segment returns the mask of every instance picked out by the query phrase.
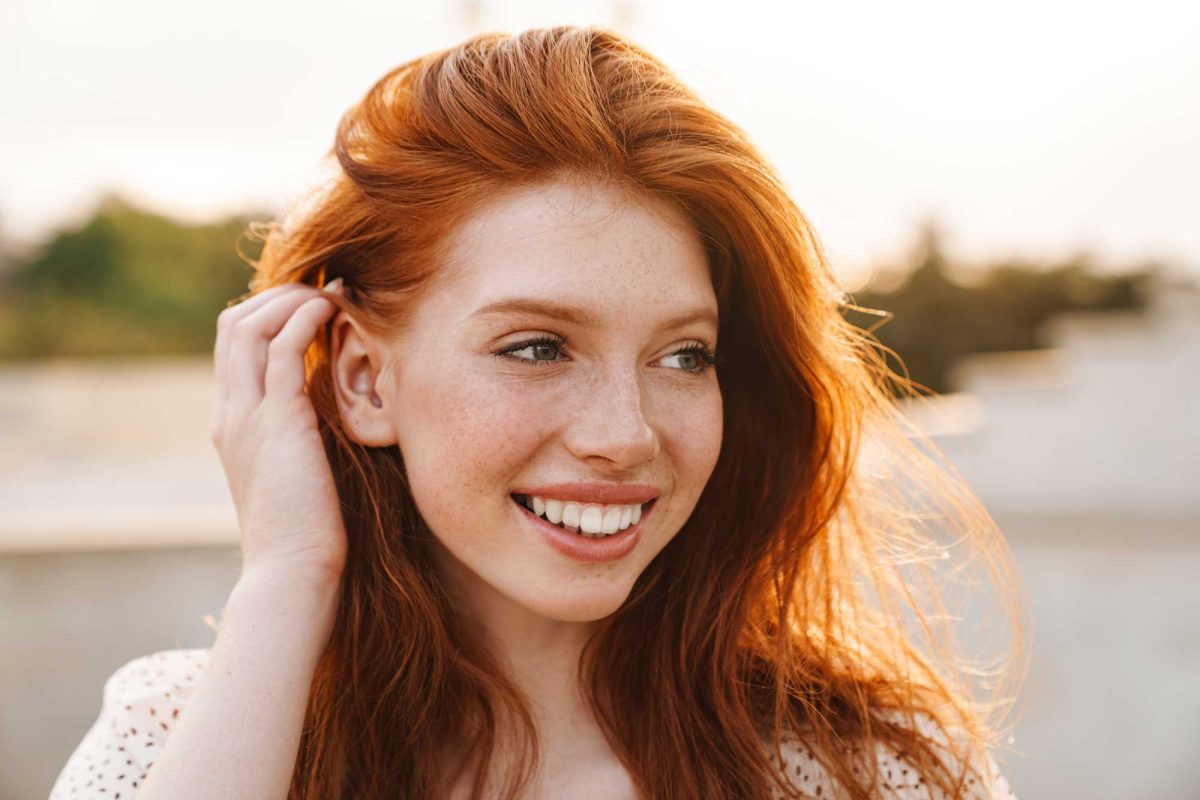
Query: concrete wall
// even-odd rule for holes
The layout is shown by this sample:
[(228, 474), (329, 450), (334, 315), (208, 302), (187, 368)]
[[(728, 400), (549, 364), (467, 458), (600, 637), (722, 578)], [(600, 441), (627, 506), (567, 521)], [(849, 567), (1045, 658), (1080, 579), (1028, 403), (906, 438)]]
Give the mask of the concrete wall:
[(942, 445), (993, 510), (1057, 516), (1074, 514), (1200, 518), (1200, 301), (1200, 297), (1184, 289), (1162, 296), (1154, 310), (1146, 314), (1067, 315), (1053, 321), (1046, 332), (1054, 350), (977, 356), (964, 361), (956, 372), (957, 387), (985, 411), (972, 427), (942, 439)]
[(104, 680), (117, 668), (133, 658), (163, 649), (211, 646), (215, 633), (203, 623), (206, 614), (218, 619), (240, 570), (240, 552), (227, 547), (144, 548), (38, 553), (11, 553), (0, 555), (0, 692), (0, 800), (44, 800), (71, 752), (98, 716)]

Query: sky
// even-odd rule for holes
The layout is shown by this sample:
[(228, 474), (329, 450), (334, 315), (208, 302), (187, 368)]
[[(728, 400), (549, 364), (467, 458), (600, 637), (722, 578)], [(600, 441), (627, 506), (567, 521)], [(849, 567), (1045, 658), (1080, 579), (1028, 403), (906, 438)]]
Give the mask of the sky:
[(366, 0), (320, 4), (235, 0), (190, 4), (140, 0), (0, 0), (0, 234), (10, 246), (30, 248), (53, 232), (84, 220), (105, 192), (196, 222), (250, 209), (280, 214), (316, 176), (340, 116), (391, 66), (478, 33), (566, 23), (612, 26), (648, 49), (759, 144), (814, 227), (835, 268), (853, 285), (907, 258), (926, 220), (938, 223), (946, 250), (969, 264), (1005, 259), (1060, 260), (1088, 252), (1099, 266), (1117, 269), (1154, 259), (1200, 272), (1200, 57), (1200, 3), (1151, 0), (1136, 4), (1062, 2), (776, 2), (744, 0), (731, 4), (676, 0), (563, 3), (526, 0), (407, 3)]

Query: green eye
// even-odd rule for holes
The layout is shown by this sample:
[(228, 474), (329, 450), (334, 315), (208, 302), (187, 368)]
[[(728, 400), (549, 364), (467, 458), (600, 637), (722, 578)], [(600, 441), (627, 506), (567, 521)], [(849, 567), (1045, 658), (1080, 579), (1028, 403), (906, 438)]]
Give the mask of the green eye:
[(682, 371), (694, 374), (700, 374), (711, 368), (715, 367), (722, 362), (721, 357), (700, 342), (696, 341), (677, 351), (668, 357), (679, 357), (684, 360), (685, 365), (682, 367)]
[[(538, 338), (519, 343), (496, 354), (500, 356), (529, 363), (544, 364), (553, 364), (558, 360), (553, 358), (548, 359), (536, 358), (537, 354), (552, 355), (566, 345), (565, 338), (544, 336)], [(534, 354), (535, 358), (529, 358), (513, 355), (524, 350), (531, 350)]]

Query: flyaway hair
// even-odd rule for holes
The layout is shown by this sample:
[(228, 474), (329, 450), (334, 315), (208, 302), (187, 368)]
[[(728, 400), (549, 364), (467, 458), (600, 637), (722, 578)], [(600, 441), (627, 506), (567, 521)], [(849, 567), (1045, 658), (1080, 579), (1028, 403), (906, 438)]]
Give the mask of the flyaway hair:
[[(587, 645), (580, 668), (586, 694), (610, 743), (645, 798), (769, 798), (774, 790), (801, 797), (779, 765), (785, 741), (803, 742), (851, 798), (869, 798), (881, 782), (872, 753), (878, 744), (899, 751), (927, 785), (959, 798), (980, 778), (971, 765), (1008, 733), (1001, 728), (1024, 670), (1019, 588), (1005, 542), (981, 503), (893, 401), (893, 388), (917, 391), (888, 367), (882, 345), (843, 316), (853, 306), (836, 281), (809, 222), (746, 133), (709, 107), (652, 54), (604, 28), (562, 26), (511, 35), (491, 33), (402, 64), (384, 76), (342, 117), (330, 155), (333, 177), (280, 222), (251, 229), (266, 240), (252, 290), (295, 281), (319, 286), (341, 276), (350, 290), (338, 303), (373, 333), (402, 331), (415, 302), (438, 277), (448, 233), (480, 202), (507, 191), (563, 178), (612, 185), (671, 202), (685, 213), (705, 244), (721, 319), (723, 445), (715, 470), (690, 519), (640, 577), (626, 601)], [(443, 797), (447, 752), (473, 771), (475, 796), (516, 798), (531, 776), (539, 746), (527, 703), (453, 607), (431, 559), (432, 534), (415, 508), (399, 449), (356, 445), (341, 427), (332, 388), (327, 330), (306, 355), (308, 382), (343, 505), (350, 544), (338, 619), (315, 676), (290, 798)], [(955, 630), (991, 622), (1002, 638), (986, 660), (968, 658)], [(525, 743), (503, 760), (495, 750), (502, 725), (505, 740)]]

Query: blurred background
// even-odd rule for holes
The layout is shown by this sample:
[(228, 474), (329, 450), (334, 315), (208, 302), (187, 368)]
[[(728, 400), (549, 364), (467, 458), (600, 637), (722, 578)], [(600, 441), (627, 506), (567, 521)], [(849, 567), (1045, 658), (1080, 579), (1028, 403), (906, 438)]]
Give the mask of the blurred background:
[(362, 0), (325, 5), (223, 0), (192, 6), (136, 0), (6, 0), (0, 7), (0, 602), (0, 800), (43, 797), (98, 711), (103, 682), (121, 663), (160, 649), (212, 645), (204, 616), (218, 615), (238, 575), (237, 527), (220, 464), (208, 439), (215, 316), (251, 277), (234, 244), (248, 221), (275, 218), (315, 179), (340, 115), (390, 67), (478, 32), (570, 23), (612, 26), (651, 50), (761, 145), (810, 219), (854, 302), (893, 316), (852, 315), (900, 355), (914, 380), (936, 393), (912, 413), (970, 481), (1007, 534), (1032, 600), (1033, 658), (1010, 751), (997, 757), (1020, 798), (1200, 798), (1200, 292), (1200, 47), (1200, 5), (1152, 0), (1132, 6), (1089, 3), (703, 3), (663, 0), (561, 4), (528, 0), (403, 3)]

